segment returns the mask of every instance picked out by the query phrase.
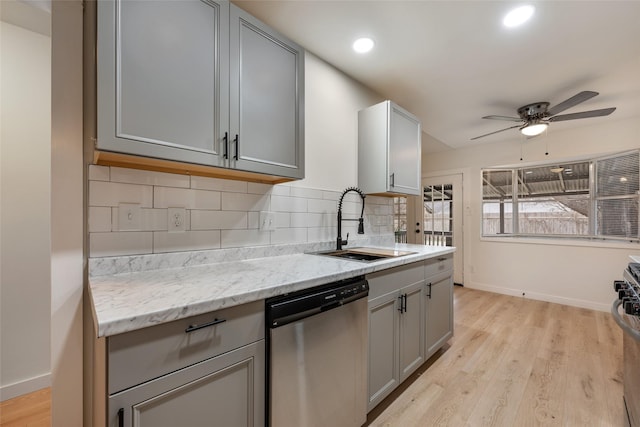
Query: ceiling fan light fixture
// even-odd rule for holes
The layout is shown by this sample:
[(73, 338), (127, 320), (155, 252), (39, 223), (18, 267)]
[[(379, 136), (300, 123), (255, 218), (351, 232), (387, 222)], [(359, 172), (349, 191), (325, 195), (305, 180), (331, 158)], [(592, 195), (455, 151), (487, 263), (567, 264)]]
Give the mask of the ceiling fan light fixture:
[(535, 8), (531, 5), (524, 5), (516, 8), (507, 13), (503, 19), (503, 25), (509, 28), (517, 27), (523, 24), (533, 16)]
[(523, 135), (531, 137), (531, 136), (535, 136), (539, 135), (545, 131), (547, 129), (548, 125), (547, 123), (532, 123), (526, 125), (520, 129), (520, 130)]

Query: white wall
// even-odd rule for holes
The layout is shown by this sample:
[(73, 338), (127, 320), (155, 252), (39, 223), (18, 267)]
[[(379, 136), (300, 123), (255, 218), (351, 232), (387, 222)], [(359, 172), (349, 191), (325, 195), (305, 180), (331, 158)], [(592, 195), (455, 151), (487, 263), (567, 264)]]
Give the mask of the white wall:
[(1, 106), (0, 167), (0, 401), (39, 389), (50, 385), (50, 330), (51, 320), (50, 297), (50, 141), (50, 72), (51, 38), (46, 36), (0, 21)]
[(382, 101), (380, 96), (327, 63), (306, 51), (305, 61), (305, 179), (292, 184), (307, 187), (339, 191), (351, 186), (356, 186), (358, 173), (357, 166), (358, 127), (357, 120), (357, 111)]
[(523, 142), (515, 133), (512, 141), (489, 144), (470, 144), (469, 148), (429, 154), (423, 160), (423, 175), (428, 176), (457, 172), (464, 173), (463, 195), (464, 201), (464, 286), (520, 296), (524, 293), (526, 297), (603, 310), (608, 310), (614, 297), (611, 285), (613, 280), (621, 278), (622, 271), (628, 262), (628, 254), (640, 254), (640, 247), (636, 244), (589, 244), (564, 241), (532, 240), (487, 239), (481, 239), (481, 168), (505, 165), (520, 165), (558, 160), (563, 160), (640, 148), (640, 120), (636, 118), (616, 121), (613, 116), (606, 119), (593, 119), (598, 123), (571, 130), (552, 125), (546, 135)]

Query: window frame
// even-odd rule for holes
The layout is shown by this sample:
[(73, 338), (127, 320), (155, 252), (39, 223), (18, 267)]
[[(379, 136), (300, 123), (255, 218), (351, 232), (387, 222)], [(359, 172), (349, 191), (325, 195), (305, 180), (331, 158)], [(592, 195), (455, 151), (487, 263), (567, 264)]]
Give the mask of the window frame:
[[(636, 149), (602, 156), (580, 159), (547, 161), (543, 163), (510, 166), (481, 168), (480, 173), (481, 190), (480, 229), (481, 239), (489, 241), (501, 240), (506, 241), (513, 241), (520, 238), (542, 242), (546, 241), (560, 243), (567, 243), (571, 241), (624, 243), (636, 245), (640, 244), (640, 191), (630, 194), (598, 197), (596, 193), (598, 180), (596, 163), (605, 160), (624, 157), (633, 154), (637, 154), (640, 164), (640, 150)], [(528, 169), (550, 167), (560, 164), (565, 165), (588, 163), (589, 174), (588, 191), (589, 211), (588, 218), (588, 234), (548, 234), (524, 233), (520, 232), (520, 221), (519, 202), (524, 201), (519, 195), (521, 183), (518, 175)], [(511, 202), (511, 233), (505, 233), (489, 234), (485, 233), (485, 204), (501, 202), (485, 199), (484, 189), (485, 183), (485, 176), (486, 172), (511, 172), (511, 190), (511, 195), (503, 200)], [(638, 206), (638, 216), (636, 224), (638, 232), (635, 237), (609, 235), (598, 234), (600, 229), (598, 221), (598, 201), (607, 200), (621, 200), (623, 199), (635, 199)]]

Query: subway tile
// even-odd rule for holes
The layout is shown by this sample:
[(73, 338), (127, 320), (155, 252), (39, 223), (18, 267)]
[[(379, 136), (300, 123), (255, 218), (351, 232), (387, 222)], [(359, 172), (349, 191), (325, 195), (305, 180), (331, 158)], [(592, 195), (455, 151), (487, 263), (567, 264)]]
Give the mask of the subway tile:
[(340, 192), (330, 191), (323, 191), (323, 199), (330, 200), (334, 200), (337, 202), (339, 199), (341, 194)]
[(152, 242), (153, 238), (151, 232), (111, 232), (109, 233), (90, 233), (89, 254), (90, 257), (122, 256), (127, 255), (147, 254), (152, 253)]
[(186, 251), (215, 249), (220, 248), (220, 230), (202, 230), (200, 231), (170, 232), (159, 231), (153, 233), (153, 253), (160, 253)]
[(192, 176), (191, 179), (191, 188), (196, 189), (221, 191), (243, 193), (247, 193), (248, 183), (243, 181), (221, 179), (208, 177)]
[(116, 207), (121, 203), (136, 203), (141, 205), (141, 207), (152, 207), (153, 199), (153, 187), (144, 185), (128, 184), (97, 181), (89, 181), (89, 206), (107, 206)]
[(271, 210), (278, 212), (307, 212), (307, 199), (302, 198), (298, 198), (283, 196), (275, 196), (271, 195)]
[(308, 211), (314, 213), (337, 213), (337, 202), (330, 200), (324, 200), (310, 199), (308, 202)]
[(247, 192), (253, 194), (270, 194), (274, 186), (272, 185), (261, 183), (255, 183), (249, 182), (248, 184), (248, 188)]
[[(141, 216), (140, 221), (142, 231), (159, 231), (168, 229), (168, 224), (167, 209), (158, 209), (142, 208), (140, 211)], [(112, 231), (119, 231), (119, 226), (118, 219), (119, 221), (118, 209), (120, 208), (112, 208)], [(188, 230), (190, 226), (189, 221), (189, 215), (187, 215), (185, 229)]]
[(115, 182), (162, 186), (170, 187), (189, 188), (190, 184), (190, 176), (186, 175), (152, 171), (115, 167), (111, 167), (111, 176), (110, 181)]
[(278, 228), (284, 228), (292, 226), (290, 225), (291, 219), (290, 221), (291, 214), (287, 212), (276, 212), (275, 215), (275, 227)]
[(301, 187), (291, 186), (290, 191), (290, 196), (295, 197), (302, 197), (310, 199), (323, 199), (323, 191), (319, 190)]
[[(359, 217), (361, 212), (362, 212), (362, 204), (359, 200), (358, 202), (345, 201), (342, 206), (342, 210), (345, 217)], [(366, 208), (366, 203), (365, 206)]]
[(154, 208), (183, 207), (187, 209), (202, 209), (219, 210), (221, 205), (220, 198), (221, 193), (214, 191), (175, 188), (167, 187), (154, 187)]
[(270, 198), (268, 195), (243, 194), (239, 193), (222, 193), (222, 210), (229, 211), (268, 211)]
[(270, 240), (270, 233), (272, 232), (266, 231), (255, 230), (221, 230), (221, 248), (245, 247), (252, 246), (268, 245)]
[(110, 207), (89, 207), (88, 212), (88, 232), (111, 232), (111, 215), (112, 215)]
[(334, 227), (313, 227), (307, 229), (308, 241), (309, 242), (335, 241), (337, 234), (337, 229)]
[(259, 228), (260, 216), (260, 212), (248, 212), (247, 215), (247, 228), (250, 229), (257, 229)]
[(275, 185), (274, 185), (271, 191), (271, 195), (282, 196), (289, 196), (290, 192), (291, 186), (287, 184), (277, 184)]
[(110, 168), (107, 166), (89, 165), (88, 174), (88, 179), (98, 181), (110, 181)]
[(322, 226), (323, 218), (324, 215), (320, 213), (291, 213), (291, 227), (297, 227), (295, 228), (304, 227), (318, 227)]
[(228, 211), (193, 210), (192, 210), (191, 213), (191, 230), (198, 230), (245, 229), (248, 227), (248, 217), (246, 212)]
[(274, 244), (306, 243), (307, 239), (307, 228), (281, 228), (274, 230), (271, 234), (271, 238), (270, 243)]

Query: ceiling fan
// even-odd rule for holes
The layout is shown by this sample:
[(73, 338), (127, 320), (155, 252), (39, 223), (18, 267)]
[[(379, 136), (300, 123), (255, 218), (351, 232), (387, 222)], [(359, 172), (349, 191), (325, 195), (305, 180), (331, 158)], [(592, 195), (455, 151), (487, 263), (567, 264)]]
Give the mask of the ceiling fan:
[(598, 95), (598, 92), (590, 91), (583, 91), (558, 104), (553, 107), (549, 108), (550, 102), (538, 102), (525, 105), (517, 109), (518, 117), (513, 117), (496, 115), (484, 116), (483, 119), (502, 120), (507, 121), (518, 122), (518, 124), (510, 127), (475, 137), (470, 140), (474, 140), (508, 130), (512, 129), (519, 128), (522, 134), (529, 137), (533, 137), (542, 133), (551, 122), (571, 120), (603, 116), (609, 115), (616, 109), (615, 107), (560, 115), (557, 114), (572, 107), (588, 100)]

